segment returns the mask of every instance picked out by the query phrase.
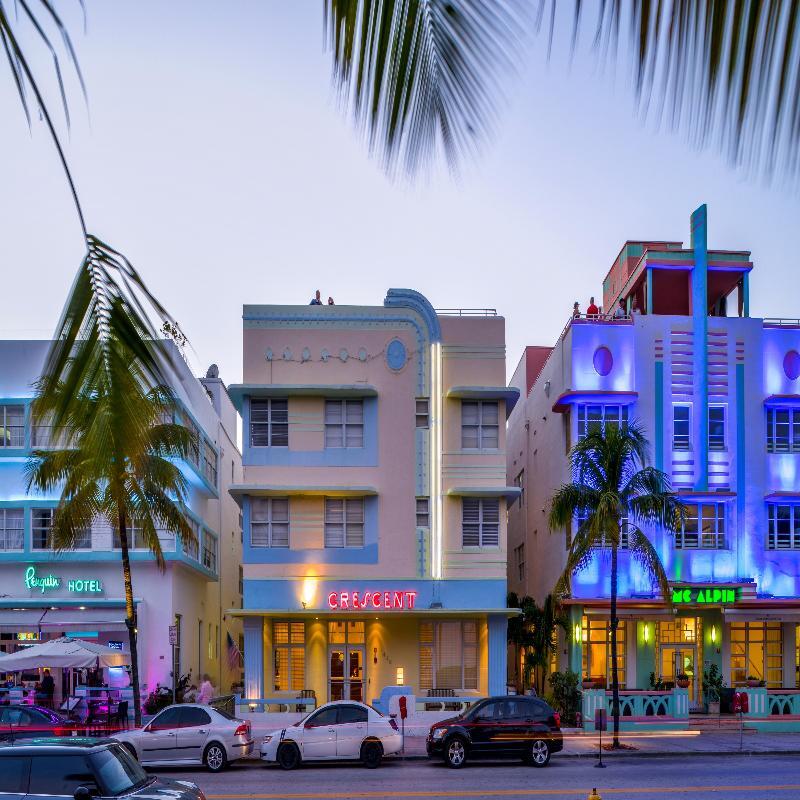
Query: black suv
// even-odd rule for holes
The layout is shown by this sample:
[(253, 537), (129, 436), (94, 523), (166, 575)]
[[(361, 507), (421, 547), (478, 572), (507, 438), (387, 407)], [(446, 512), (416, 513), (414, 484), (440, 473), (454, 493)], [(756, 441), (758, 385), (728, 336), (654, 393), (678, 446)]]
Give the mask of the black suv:
[(29, 740), (25, 743), (0, 745), (0, 796), (5, 800), (55, 800), (60, 797), (81, 800), (125, 796), (155, 800), (161, 796), (165, 800), (206, 800), (203, 792), (193, 784), (149, 776), (121, 744), (108, 740), (77, 738)]
[(452, 768), (462, 767), (468, 758), (476, 757), (495, 758), (519, 758), (539, 768), (548, 765), (552, 753), (564, 749), (559, 716), (546, 702), (538, 698), (525, 696), (492, 697), (481, 701), (459, 716), (436, 723), (431, 728), (426, 740), (427, 751), (430, 758), (442, 758)]

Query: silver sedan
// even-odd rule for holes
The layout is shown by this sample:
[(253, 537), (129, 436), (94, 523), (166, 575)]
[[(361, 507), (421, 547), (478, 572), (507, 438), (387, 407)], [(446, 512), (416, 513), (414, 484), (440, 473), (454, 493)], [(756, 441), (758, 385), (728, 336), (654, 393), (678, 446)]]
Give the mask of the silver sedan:
[(232, 717), (226, 713), (206, 705), (192, 704), (181, 704), (167, 707), (142, 728), (116, 733), (113, 737), (125, 746), (143, 766), (205, 765), (211, 772), (218, 772), (224, 769), (230, 762), (249, 755), (254, 750), (250, 723)]

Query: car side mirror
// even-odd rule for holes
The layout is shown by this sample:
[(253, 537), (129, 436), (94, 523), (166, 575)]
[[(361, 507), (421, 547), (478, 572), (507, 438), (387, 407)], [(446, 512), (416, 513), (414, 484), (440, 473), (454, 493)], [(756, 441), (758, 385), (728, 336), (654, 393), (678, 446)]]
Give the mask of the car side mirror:
[(153, 731), (152, 725), (153, 724), (149, 723), (143, 727), (142, 731), (146, 733), (152, 733)]

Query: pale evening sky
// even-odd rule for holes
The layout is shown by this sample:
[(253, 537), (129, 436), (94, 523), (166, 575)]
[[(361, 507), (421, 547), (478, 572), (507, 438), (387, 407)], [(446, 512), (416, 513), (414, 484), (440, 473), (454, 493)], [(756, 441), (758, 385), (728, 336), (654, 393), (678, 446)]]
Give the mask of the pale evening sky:
[[(127, 255), (191, 339), (198, 370), (216, 361), (225, 382), (241, 381), (241, 308), (243, 303), (307, 303), (316, 288), (340, 304), (380, 304), (388, 287), (411, 287), (424, 293), (436, 307), (494, 307), (507, 318), (508, 368), (512, 371), (525, 344), (553, 344), (577, 298), (585, 309), (626, 237), (688, 240), (688, 214), (703, 201), (709, 204), (710, 246), (752, 250), (751, 314), (797, 318), (800, 283), (796, 245), (800, 200), (787, 189), (745, 180), (713, 152), (696, 153), (680, 137), (637, 122), (625, 74), (601, 74), (586, 49), (567, 67), (568, 20), (557, 30), (554, 60), (546, 65), (544, 37), (532, 41), (518, 78), (509, 79), (496, 137), (456, 183), (442, 171), (412, 186), (388, 181), (339, 111), (330, 85), (330, 58), (323, 50), (321, 0), (202, 2), (198, 0), (87, 0), (88, 30), (84, 37), (76, 2), (63, 0), (88, 88), (91, 122), (70, 75), (73, 127), (66, 147), (92, 231)], [(38, 119), (29, 135), (8, 69), (0, 69), (0, 145), (4, 160), (0, 205), (0, 252), (4, 286), (0, 338), (46, 338), (53, 329), (82, 254), (81, 236), (53, 150)], [(40, 58), (36, 68), (49, 78), (47, 58)]]

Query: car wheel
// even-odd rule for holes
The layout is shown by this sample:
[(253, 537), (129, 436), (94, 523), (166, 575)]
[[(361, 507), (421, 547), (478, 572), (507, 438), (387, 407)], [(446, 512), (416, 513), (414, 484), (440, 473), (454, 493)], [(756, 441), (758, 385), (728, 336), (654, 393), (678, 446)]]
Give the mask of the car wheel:
[(454, 736), (447, 744), (445, 751), (445, 761), (449, 767), (456, 769), (462, 767), (466, 761), (467, 753), (465, 740), (458, 736)]
[(300, 755), (296, 745), (290, 743), (281, 745), (277, 753), (277, 763), (285, 770), (292, 770), (298, 767), (300, 763)]
[(545, 740), (539, 739), (533, 741), (530, 752), (527, 759), (528, 763), (538, 768), (545, 767), (549, 762), (551, 754), (548, 744)]
[(227, 765), (227, 758), (225, 750), (223, 746), (216, 742), (208, 745), (204, 753), (203, 761), (208, 770), (215, 773), (224, 770)]
[(365, 767), (369, 769), (377, 768), (380, 764), (382, 759), (383, 753), (382, 747), (380, 743), (375, 741), (369, 741), (362, 744), (361, 751), (361, 760)]

